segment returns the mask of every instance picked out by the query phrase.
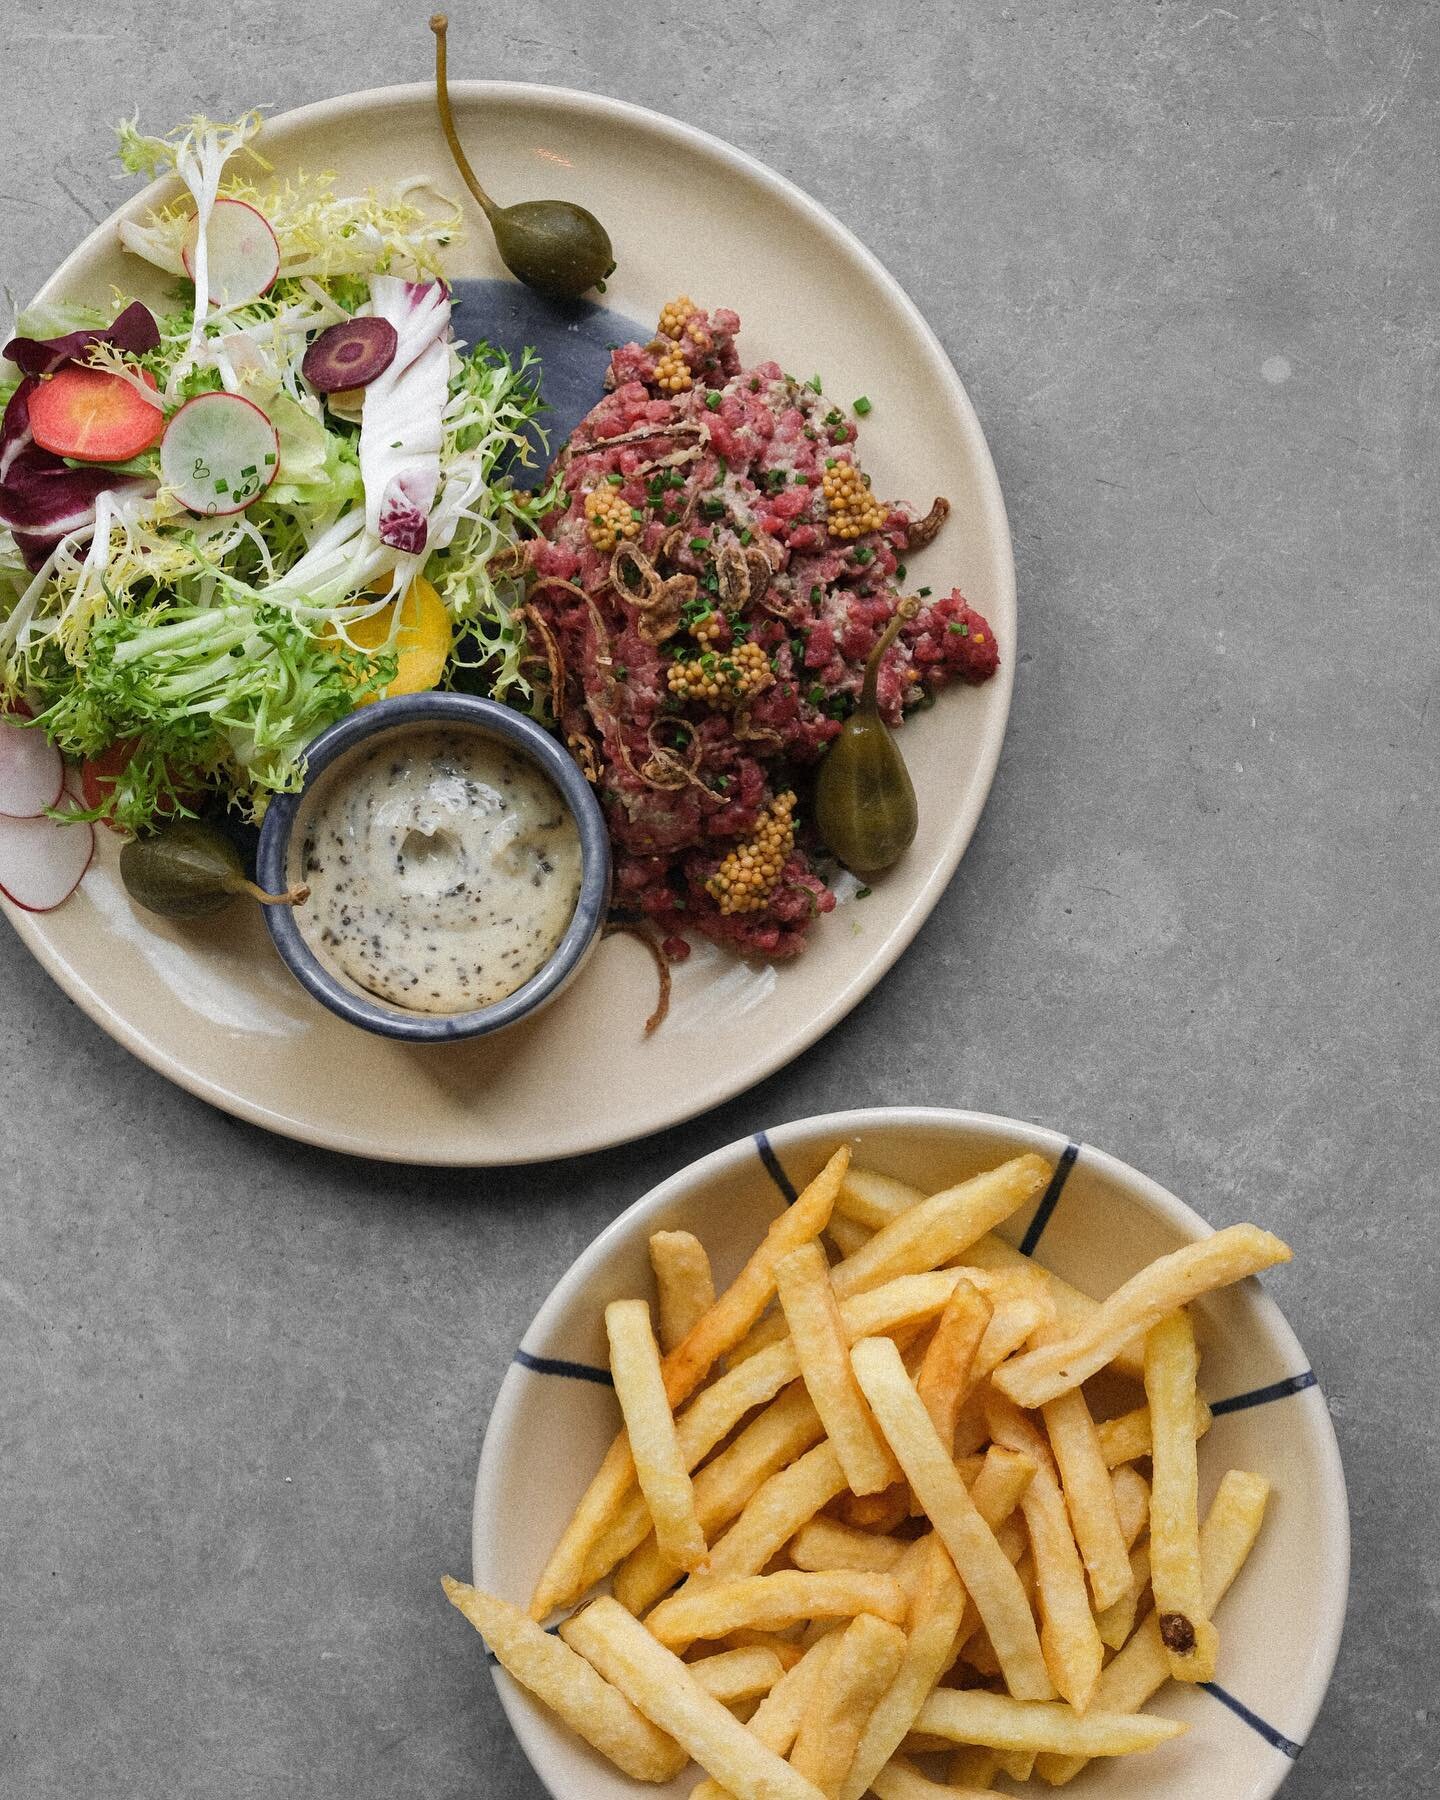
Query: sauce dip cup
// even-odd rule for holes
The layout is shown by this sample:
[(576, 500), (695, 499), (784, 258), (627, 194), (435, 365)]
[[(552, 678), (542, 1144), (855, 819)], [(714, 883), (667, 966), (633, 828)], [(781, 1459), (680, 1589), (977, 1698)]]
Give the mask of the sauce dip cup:
[(492, 1034), (541, 1011), (576, 977), (598, 939), (608, 908), (611, 874), (610, 846), (600, 808), (582, 772), (557, 741), (536, 722), (497, 702), (463, 694), (434, 692), (390, 698), (360, 709), (320, 733), (308, 747), (305, 781), (299, 793), (278, 795), (271, 801), (262, 825), (257, 856), (258, 879), (276, 893), (304, 878), (298, 864), (303, 833), (297, 831), (322, 776), (350, 753), (392, 737), (398, 749), (418, 729), (441, 727), (484, 734), (533, 763), (549, 779), (578, 828), (581, 856), (581, 884), (575, 910), (560, 941), (542, 966), (511, 994), (484, 1006), (458, 1013), (429, 1013), (408, 1009), (369, 992), (321, 957), (304, 935), (290, 906), (266, 906), (265, 921), (282, 960), (308, 992), (337, 1015), (362, 1029), (414, 1043), (450, 1042)]

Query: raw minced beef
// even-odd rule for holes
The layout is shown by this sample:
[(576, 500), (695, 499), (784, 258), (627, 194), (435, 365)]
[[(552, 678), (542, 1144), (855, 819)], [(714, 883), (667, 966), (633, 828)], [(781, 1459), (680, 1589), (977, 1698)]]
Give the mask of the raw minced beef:
[[(564, 493), (531, 549), (534, 573), (525, 614), (533, 651), (548, 661), (554, 710), (569, 745), (594, 783), (614, 842), (616, 908), (655, 921), (675, 956), (696, 931), (741, 952), (781, 958), (801, 951), (812, 921), (835, 903), (816, 865), (824, 851), (805, 822), (806, 779), (857, 700), (868, 655), (902, 597), (896, 582), (900, 557), (932, 538), (949, 508), (941, 500), (922, 518), (903, 503), (875, 500), (855, 458), (856, 426), (820, 394), (768, 362), (741, 367), (735, 312), (705, 312), (683, 299), (666, 306), (656, 338), (614, 351), (605, 396), (576, 429), (555, 462)], [(921, 602), (881, 662), (878, 703), (891, 725), (949, 681), (984, 682), (999, 664), (991, 626), (956, 591)], [(793, 824), (786, 796), (799, 793)]]

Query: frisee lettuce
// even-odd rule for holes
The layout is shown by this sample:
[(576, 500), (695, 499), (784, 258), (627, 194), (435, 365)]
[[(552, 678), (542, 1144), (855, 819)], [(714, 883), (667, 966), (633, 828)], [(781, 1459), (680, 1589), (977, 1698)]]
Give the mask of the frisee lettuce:
[[(454, 623), (458, 648), (451, 671), (482, 666), (491, 693), (531, 706), (515, 614), (522, 584), (503, 555), (553, 505), (555, 489), (529, 494), (512, 483), (515, 466), (532, 463), (540, 403), (538, 362), (528, 350), (516, 363), (488, 344), (451, 357), (438, 488), (424, 553), (406, 556), (367, 532), (355, 426), (324, 407), (298, 376), (309, 336), (367, 304), (371, 273), (433, 277), (458, 225), (453, 201), (437, 219), (414, 182), (389, 195), (335, 196), (330, 176), (300, 176), (264, 189), (255, 184), (268, 168), (251, 143), (259, 122), (256, 114), (226, 126), (199, 119), (164, 138), (144, 136), (133, 121), (120, 127), (121, 161), (139, 174), (180, 173), (192, 193), (121, 229), (128, 248), (175, 275), (185, 234), (206, 195), (246, 199), (266, 214), (282, 247), (281, 276), (265, 295), (231, 307), (198, 306), (187, 280), (160, 321), (161, 345), (141, 359), (170, 407), (212, 388), (242, 393), (265, 409), (280, 435), (280, 471), (272, 487), (243, 513), (206, 520), (190, 515), (162, 488), (149, 498), (102, 496), (94, 524), (70, 534), (32, 577), (8, 532), (0, 528), (0, 703), (24, 701), (68, 756), (94, 756), (117, 744), (136, 747), (125, 775), (99, 811), (131, 831), (217, 792), (248, 817), (260, 818), (271, 794), (299, 786), (308, 739), (394, 679), (394, 648), (367, 654), (349, 643), (347, 626), (378, 611), (422, 571), (436, 586)], [(21, 318), (27, 336), (108, 320), (53, 306)], [(158, 453), (150, 451), (126, 469), (158, 477)]]

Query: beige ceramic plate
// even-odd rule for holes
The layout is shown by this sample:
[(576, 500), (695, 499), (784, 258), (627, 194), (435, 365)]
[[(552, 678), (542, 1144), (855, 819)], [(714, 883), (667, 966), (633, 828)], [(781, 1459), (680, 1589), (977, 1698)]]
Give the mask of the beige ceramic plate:
[[(452, 1046), (405, 1046), (351, 1029), (312, 1002), (277, 961), (260, 920), (239, 908), (204, 926), (173, 927), (133, 910), (117, 878), (117, 842), (107, 833), (79, 894), (50, 916), (8, 912), (17, 931), (65, 991), (123, 1045), (188, 1090), (246, 1119), (315, 1144), (379, 1158), (457, 1165), (503, 1164), (581, 1153), (656, 1131), (723, 1101), (791, 1060), (840, 1019), (889, 969), (931, 910), (968, 844), (992, 778), (1007, 717), (1015, 652), (1014, 573), (1003, 500), (979, 424), (956, 373), (913, 305), (871, 255), (824, 210), (774, 173), (710, 136), (641, 109), (582, 93), (513, 84), (466, 83), (456, 88), (456, 114), (474, 161), (500, 196), (564, 195), (592, 207), (608, 224), (620, 263), (606, 299), (617, 312), (652, 322), (664, 300), (681, 291), (741, 313), (746, 361), (772, 357), (801, 374), (819, 368), (837, 400), (867, 393), (875, 404), (860, 446), (878, 491), (925, 505), (940, 492), (955, 510), (935, 546), (910, 561), (912, 578), (943, 591), (956, 582), (996, 628), (1003, 665), (986, 687), (947, 695), (902, 734), (922, 813), (919, 837), (900, 867), (862, 903), (847, 901), (819, 925), (801, 962), (772, 970), (701, 948), (677, 971), (671, 1018), (652, 1040), (641, 1033), (654, 999), (654, 974), (643, 948), (623, 938), (605, 942), (576, 986), (542, 1017), (495, 1040)], [(278, 170), (331, 168), (351, 191), (421, 173), (451, 194), (458, 191), (427, 88), (415, 85), (324, 102), (269, 121), (259, 144)], [(113, 220), (90, 236), (41, 294), (107, 302), (112, 287), (158, 300), (142, 265), (118, 251)], [(457, 277), (503, 274), (481, 227), (453, 259)], [(145, 210), (151, 194), (136, 197), (116, 218)]]

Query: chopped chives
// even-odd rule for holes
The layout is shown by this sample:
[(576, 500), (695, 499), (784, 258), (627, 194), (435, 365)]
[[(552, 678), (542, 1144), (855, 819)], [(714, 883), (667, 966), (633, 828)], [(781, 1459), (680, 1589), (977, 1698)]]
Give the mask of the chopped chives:
[(814, 373), (804, 385), (818, 395), (822, 390), (822, 384), (820, 374)]
[(708, 390), (706, 396), (706, 405), (709, 410), (715, 411), (721, 407), (722, 396), (718, 391)]
[(868, 397), (862, 395), (853, 402), (853, 411), (860, 416), (868, 415), (872, 409), (872, 404)]

